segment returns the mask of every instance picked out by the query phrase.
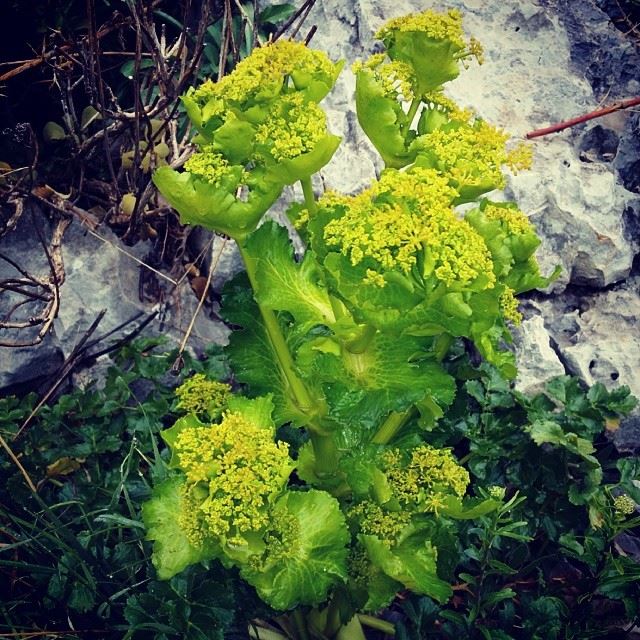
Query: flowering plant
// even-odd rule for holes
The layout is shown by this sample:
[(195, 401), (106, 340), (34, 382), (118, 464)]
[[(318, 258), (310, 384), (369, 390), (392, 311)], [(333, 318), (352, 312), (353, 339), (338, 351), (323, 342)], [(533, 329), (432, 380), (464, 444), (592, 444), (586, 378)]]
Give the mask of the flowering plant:
[[(292, 636), (362, 638), (355, 612), (380, 610), (404, 589), (444, 602), (450, 598), (457, 521), (480, 518), (504, 507), (504, 491), (469, 491), (469, 474), (452, 450), (430, 443), (430, 431), (456, 397), (457, 381), (471, 374), (464, 350), (473, 349), (509, 379), (516, 375), (508, 324), (520, 322), (516, 294), (549, 284), (556, 274), (543, 278), (533, 255), (540, 242), (531, 223), (513, 202), (494, 202), (483, 196), (504, 186), (503, 168), (525, 169), (531, 158), (522, 146), (510, 147), (507, 135), (447, 99), (442, 87), (470, 57), (483, 58), (479, 43), (464, 38), (459, 12), (427, 12), (390, 21), (377, 33), (386, 50), (355, 66), (357, 115), (361, 125), (387, 166), (369, 188), (352, 197), (330, 191), (315, 200), (310, 177), (328, 163), (341, 140), (328, 132), (320, 102), (332, 88), (342, 65), (298, 43), (280, 40), (256, 50), (227, 77), (190, 90), (182, 100), (195, 129), (197, 149), (180, 172), (164, 166), (156, 171), (154, 182), (185, 223), (197, 224), (235, 239), (247, 270), (227, 286), (223, 299), (223, 317), (235, 327), (227, 351), (238, 393), (220, 383), (194, 378), (179, 390), (180, 404), (188, 413), (163, 434), (175, 473), (157, 487), (142, 511), (160, 578), (170, 578), (190, 564), (217, 560), (238, 572), (277, 611), (293, 610)], [(302, 259), (296, 260), (287, 229), (263, 217), (287, 184), (301, 183), (305, 201), (291, 206), (288, 216), (307, 246)], [(299, 431), (286, 442), (280, 429), (286, 425)], [(302, 605), (313, 607), (303, 621)]]

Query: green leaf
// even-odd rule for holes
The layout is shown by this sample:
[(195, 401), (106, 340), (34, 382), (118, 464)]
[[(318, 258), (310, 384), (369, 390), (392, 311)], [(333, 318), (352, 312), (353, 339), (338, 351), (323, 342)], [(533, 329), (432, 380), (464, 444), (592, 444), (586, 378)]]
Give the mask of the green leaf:
[(258, 22), (262, 24), (266, 23), (275, 25), (287, 19), (295, 12), (295, 6), (290, 3), (285, 3), (283, 4), (279, 4), (271, 5), (262, 10), (258, 15)]
[(229, 412), (240, 414), (249, 422), (257, 426), (265, 428), (275, 432), (275, 425), (272, 416), (274, 407), (271, 394), (268, 395), (250, 399), (242, 396), (232, 395), (227, 404), (227, 408)]
[(206, 544), (199, 548), (192, 545), (181, 528), (179, 523), (182, 510), (182, 496), (181, 489), (185, 482), (181, 476), (169, 479), (154, 487), (152, 499), (142, 505), (142, 518), (147, 530), (147, 540), (154, 540), (152, 561), (159, 578), (163, 580), (169, 579), (190, 565), (214, 557), (216, 552)]
[(260, 571), (247, 564), (241, 568), (241, 576), (256, 588), (261, 598), (275, 609), (284, 610), (301, 605), (317, 605), (325, 601), (331, 587), (347, 579), (347, 545), (350, 538), (339, 504), (335, 498), (322, 491), (311, 490), (307, 492), (288, 492), (275, 503), (273, 513), (276, 520), (280, 516), (293, 516), (297, 522), (297, 536), (285, 553), (270, 562), (268, 556), (264, 570)]
[[(120, 71), (123, 76), (128, 79), (133, 80), (136, 69), (136, 61), (131, 60), (126, 62), (120, 67)], [(138, 62), (138, 71), (140, 71), (154, 67), (155, 64), (154, 61), (148, 58), (144, 58)]]
[(459, 63), (455, 56), (461, 49), (459, 45), (447, 39), (436, 39), (428, 37), (426, 33), (419, 31), (403, 31), (398, 29), (389, 32), (383, 40), (390, 58), (408, 63), (412, 68), (416, 76), (418, 84), (418, 94), (422, 95), (438, 89), (446, 82), (455, 79), (459, 74)]
[(295, 263), (292, 245), (286, 229), (269, 220), (253, 233), (246, 241), (246, 250), (256, 259), (256, 289), (254, 293), (259, 303), (275, 311), (286, 311), (292, 314), (303, 334), (316, 325), (325, 325), (330, 326), (336, 321), (327, 291), (322, 282), (322, 274), (311, 252), (307, 252), (301, 263)]
[(45, 124), (43, 131), (43, 137), (46, 142), (51, 142), (63, 140), (67, 138), (67, 135), (65, 131), (62, 126), (55, 122), (50, 121)]
[[(189, 414), (176, 421), (172, 427), (161, 432), (161, 437), (169, 447), (171, 451), (171, 459), (169, 463), (169, 468), (181, 468), (179, 455), (175, 447), (175, 443), (178, 436), (183, 430), (192, 428), (206, 426), (193, 414)], [(212, 471), (215, 471), (215, 466), (212, 461)]]
[(255, 128), (248, 122), (237, 119), (229, 119), (216, 130), (213, 137), (215, 149), (221, 153), (231, 165), (244, 164), (248, 161), (254, 149)]
[(405, 539), (399, 546), (390, 549), (380, 540), (376, 537), (371, 535), (358, 535), (359, 539), (367, 551), (370, 561), (387, 575), (400, 583), (415, 593), (427, 595), (442, 603), (447, 601), (452, 593), (451, 586), (437, 576), (436, 551), (428, 540), (424, 539), (423, 535), (419, 534)]
[(184, 224), (198, 225), (236, 238), (241, 237), (254, 229), (262, 216), (280, 195), (283, 186), (256, 169), (253, 171), (249, 180), (249, 194), (246, 201), (237, 199), (236, 195), (243, 173), (243, 167), (235, 166), (219, 187), (206, 182), (185, 171), (180, 173), (166, 166), (160, 168), (153, 174), (153, 182), (172, 207), (178, 211)]
[(416, 153), (409, 153), (407, 139), (403, 133), (403, 129), (407, 129), (410, 124), (400, 104), (384, 94), (383, 88), (376, 80), (372, 72), (362, 69), (356, 75), (356, 107), (358, 120), (363, 130), (383, 159), (387, 167), (401, 168), (413, 162)]
[(491, 499), (482, 500), (470, 499), (463, 501), (453, 496), (447, 496), (444, 501), (444, 505), (441, 509), (443, 514), (455, 519), (466, 520), (477, 519), (494, 511), (501, 506), (502, 502)]
[(326, 135), (318, 141), (312, 150), (290, 159), (284, 159), (276, 164), (267, 166), (269, 173), (273, 175), (275, 179), (287, 185), (291, 185), (316, 173), (330, 161), (341, 142), (341, 138), (334, 135)]
[(573, 433), (564, 431), (559, 423), (549, 420), (537, 420), (530, 426), (528, 430), (531, 437), (538, 445), (545, 443), (549, 443), (559, 445), (576, 454), (584, 458), (592, 458), (591, 454), (594, 453), (595, 449), (590, 441), (580, 437)]

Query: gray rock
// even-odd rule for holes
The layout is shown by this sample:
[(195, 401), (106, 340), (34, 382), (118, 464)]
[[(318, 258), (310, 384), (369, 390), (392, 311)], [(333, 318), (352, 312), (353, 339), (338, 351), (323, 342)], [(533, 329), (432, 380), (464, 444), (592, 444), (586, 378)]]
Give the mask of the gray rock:
[[(61, 292), (62, 302), (56, 329), (66, 353), (70, 351), (101, 309), (108, 309), (97, 331), (99, 335), (111, 330), (142, 312), (146, 314), (154, 310), (155, 304), (140, 302), (140, 269), (147, 269), (134, 259), (144, 261), (149, 248), (145, 243), (139, 243), (134, 247), (124, 247), (118, 238), (106, 228), (101, 228), (98, 232), (103, 241), (88, 233), (74, 222), (65, 235), (64, 246), (69, 248), (65, 255), (66, 279)], [(180, 343), (198, 306), (198, 300), (185, 278), (175, 290), (172, 284), (156, 274), (155, 278), (164, 293), (160, 295), (166, 299), (164, 310), (148, 328), (148, 334), (165, 336), (174, 344)], [(206, 310), (201, 310), (197, 318), (188, 344), (201, 353), (209, 342), (225, 343), (228, 332), (222, 323), (206, 317)], [(210, 251), (214, 259), (226, 248), (219, 240)], [(125, 331), (129, 331), (136, 325), (129, 325)]]
[(516, 388), (523, 393), (533, 394), (543, 391), (544, 381), (554, 376), (566, 374), (565, 369), (551, 345), (551, 339), (545, 327), (543, 317), (536, 315), (522, 321), (522, 325), (514, 330), (514, 335), (516, 347), (516, 359), (518, 367), (518, 374), (515, 384)]
[(628, 385), (634, 395), (640, 397), (640, 380), (637, 375), (640, 370), (640, 332), (637, 327), (640, 314), (640, 299), (638, 292), (640, 277), (636, 276), (624, 284), (609, 290), (586, 296), (583, 291), (568, 292), (565, 296), (539, 301), (539, 305), (547, 319), (547, 325), (562, 360), (569, 373), (579, 376), (589, 384), (600, 382), (609, 388), (622, 384)]
[[(41, 215), (39, 211), (27, 208), (13, 229), (0, 238), (0, 253), (15, 264), (0, 258), (0, 280), (25, 278), (21, 270), (38, 279), (48, 280), (50, 273), (49, 264), (34, 227), (38, 223), (46, 240), (50, 235), (52, 227), (47, 218)], [(41, 342), (35, 346), (13, 347), (0, 347), (0, 390), (25, 385), (32, 381), (42, 381), (55, 372), (63, 360), (64, 356), (59, 340), (53, 331), (49, 331)], [(27, 303), (25, 297), (17, 293), (5, 290), (0, 293), (0, 316), (5, 318), (16, 305), (20, 305), (11, 316), (12, 321), (21, 322), (41, 314), (46, 302), (35, 298)], [(35, 325), (27, 328), (14, 328), (0, 329), (0, 341), (13, 344), (28, 344), (36, 339), (40, 331), (41, 325)], [(36, 293), (44, 293), (39, 288), (24, 286), (24, 288)]]
[(613, 441), (617, 449), (621, 453), (628, 453), (637, 456), (640, 452), (640, 416), (636, 415), (631, 415), (621, 421), (619, 428), (614, 432)]

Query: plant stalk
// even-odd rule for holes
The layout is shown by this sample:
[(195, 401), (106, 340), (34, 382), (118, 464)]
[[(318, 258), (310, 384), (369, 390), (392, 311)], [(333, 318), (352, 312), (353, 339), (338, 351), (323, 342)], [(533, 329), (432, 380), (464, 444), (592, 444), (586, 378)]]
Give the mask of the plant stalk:
[(317, 210), (317, 206), (313, 190), (311, 177), (309, 176), (300, 180), (304, 196), (305, 204), (310, 214), (314, 214)]
[(412, 404), (409, 408), (402, 412), (392, 412), (389, 415), (372, 438), (372, 443), (377, 444), (387, 444), (398, 432), (415, 413), (415, 408)]
[[(317, 408), (306, 387), (295, 371), (295, 366), (284, 337), (282, 333), (276, 316), (273, 310), (266, 308), (256, 300), (272, 347), (284, 376), (289, 386), (294, 400), (299, 409), (312, 418)], [(237, 243), (244, 262), (248, 277), (253, 290), (257, 291), (256, 271), (257, 267), (255, 259), (241, 244)]]
[[(270, 342), (290, 392), (297, 407), (307, 418), (307, 423), (315, 453), (316, 463), (316, 472), (320, 478), (334, 473), (338, 464), (338, 452), (333, 438), (330, 434), (326, 434), (320, 424), (322, 409), (312, 397), (304, 383), (295, 371), (295, 365), (274, 311), (265, 307), (256, 300)], [(248, 277), (253, 290), (257, 292), (257, 281), (256, 277), (257, 267), (256, 260), (241, 244), (237, 243), (244, 262)]]
[(391, 623), (382, 620), (373, 616), (368, 615), (364, 614), (358, 614), (357, 616), (361, 624), (371, 628), (381, 631), (387, 635), (394, 636), (395, 634), (395, 626)]

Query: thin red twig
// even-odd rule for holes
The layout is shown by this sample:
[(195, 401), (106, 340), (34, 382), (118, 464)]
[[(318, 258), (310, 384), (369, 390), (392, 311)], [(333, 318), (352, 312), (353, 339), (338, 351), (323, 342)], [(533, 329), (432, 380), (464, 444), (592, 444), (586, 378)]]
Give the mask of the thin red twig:
[(532, 131), (526, 134), (525, 138), (530, 139), (558, 132), (581, 123), (621, 110), (640, 105), (640, 96), (620, 101), (619, 101), (607, 107), (600, 108), (572, 119), (568, 120), (543, 128)]

